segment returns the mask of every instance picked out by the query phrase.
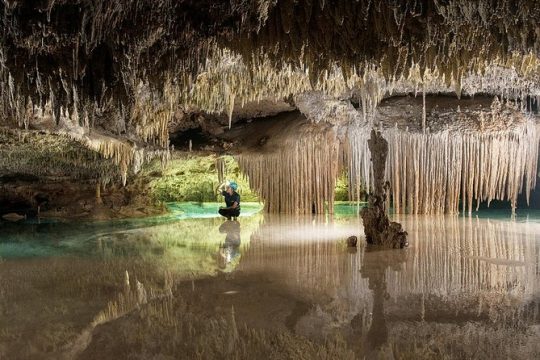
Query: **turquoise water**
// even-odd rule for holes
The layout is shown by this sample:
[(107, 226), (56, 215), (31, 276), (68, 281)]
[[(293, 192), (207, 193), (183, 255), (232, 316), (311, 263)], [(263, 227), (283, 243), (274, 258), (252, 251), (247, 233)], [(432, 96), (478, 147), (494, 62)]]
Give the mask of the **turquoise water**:
[[(51, 219), (31, 220), (14, 223), (0, 220), (0, 258), (17, 258), (63, 256), (69, 255), (84, 256), (96, 256), (96, 242), (106, 238), (120, 237), (129, 232), (138, 229), (161, 231), (160, 225), (174, 224), (178, 227), (193, 227), (198, 218), (204, 224), (213, 224), (212, 219), (216, 220), (216, 227), (220, 224), (222, 219), (216, 211), (222, 203), (200, 203), (189, 202), (185, 203), (167, 203), (169, 213), (164, 215), (145, 218), (102, 221), (64, 221)], [(483, 210), (471, 214), (473, 218), (487, 219), (510, 220), (518, 222), (540, 222), (540, 210), (519, 209), (516, 216), (512, 217), (510, 209), (496, 209), (494, 210)], [(365, 206), (365, 203), (338, 202), (335, 205), (333, 218), (337, 220), (357, 217), (361, 208)], [(262, 212), (263, 205), (258, 203), (243, 203), (240, 221), (251, 219)], [(466, 213), (460, 217), (469, 217)], [(186, 230), (179, 229), (180, 233)], [(124, 253), (130, 253), (129, 249)]]
[[(69, 255), (84, 256), (95, 256), (100, 254), (96, 251), (96, 244), (104, 239), (120, 238), (127, 234), (133, 234), (136, 230), (161, 231), (160, 226), (176, 224), (180, 233), (187, 233), (186, 227), (193, 228), (196, 222), (191, 220), (200, 219), (205, 226), (213, 224), (220, 224), (223, 218), (216, 211), (222, 203), (172, 203), (168, 204), (169, 213), (159, 216), (143, 218), (101, 221), (83, 221), (46, 219), (22, 221), (14, 223), (0, 220), (0, 259), (17, 258), (63, 256)], [(257, 203), (243, 203), (242, 208), (242, 219), (251, 218), (262, 210), (262, 205)], [(133, 253), (126, 241), (126, 251), (117, 253)]]

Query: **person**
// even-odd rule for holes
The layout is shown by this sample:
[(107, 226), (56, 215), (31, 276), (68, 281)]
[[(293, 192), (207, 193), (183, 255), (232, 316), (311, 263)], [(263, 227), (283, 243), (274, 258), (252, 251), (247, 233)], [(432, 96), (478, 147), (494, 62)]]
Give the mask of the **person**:
[(238, 185), (234, 182), (226, 182), (220, 186), (219, 190), (224, 198), (227, 207), (220, 207), (219, 214), (225, 217), (229, 220), (232, 218), (237, 218), (240, 214), (240, 195), (235, 191), (238, 189)]

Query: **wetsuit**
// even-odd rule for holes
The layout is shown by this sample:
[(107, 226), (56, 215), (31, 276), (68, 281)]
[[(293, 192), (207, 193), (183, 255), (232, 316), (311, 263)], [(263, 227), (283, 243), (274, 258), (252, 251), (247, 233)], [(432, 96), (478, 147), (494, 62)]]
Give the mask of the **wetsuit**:
[[(236, 192), (235, 191), (230, 195), (225, 191), (223, 191), (222, 194), (224, 198), (226, 205), (227, 208), (223, 209), (219, 209), (219, 214), (230, 219), (232, 218), (230, 217), (238, 217), (240, 214), (240, 195)], [(237, 203), (237, 207), (233, 209), (234, 208), (230, 208), (235, 202)]]

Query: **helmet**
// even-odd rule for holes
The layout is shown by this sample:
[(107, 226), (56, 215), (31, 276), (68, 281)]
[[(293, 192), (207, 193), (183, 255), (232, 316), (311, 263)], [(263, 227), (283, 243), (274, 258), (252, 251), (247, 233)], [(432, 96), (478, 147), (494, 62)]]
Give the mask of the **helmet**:
[(230, 181), (228, 186), (233, 190), (236, 191), (238, 188), (238, 186), (236, 182), (232, 181)]

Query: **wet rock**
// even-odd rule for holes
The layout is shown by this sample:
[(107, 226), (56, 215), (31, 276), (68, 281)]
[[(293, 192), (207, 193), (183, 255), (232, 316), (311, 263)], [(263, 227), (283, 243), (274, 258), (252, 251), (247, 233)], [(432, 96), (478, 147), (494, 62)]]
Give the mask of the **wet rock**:
[(9, 214), (2, 215), (2, 219), (9, 221), (16, 222), (26, 218), (26, 216), (15, 213), (7, 213)]
[(356, 247), (357, 245), (357, 240), (358, 240), (356, 236), (351, 236), (347, 238), (347, 246), (350, 247)]

